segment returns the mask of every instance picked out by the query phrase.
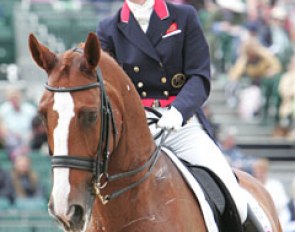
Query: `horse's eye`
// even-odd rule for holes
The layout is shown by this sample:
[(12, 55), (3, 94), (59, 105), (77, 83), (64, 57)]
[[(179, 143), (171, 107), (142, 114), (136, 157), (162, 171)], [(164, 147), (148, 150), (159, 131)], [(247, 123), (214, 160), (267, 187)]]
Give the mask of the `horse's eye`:
[(96, 111), (84, 111), (82, 112), (81, 112), (79, 116), (79, 120), (82, 124), (86, 126), (90, 126), (96, 122), (98, 117), (98, 112)]

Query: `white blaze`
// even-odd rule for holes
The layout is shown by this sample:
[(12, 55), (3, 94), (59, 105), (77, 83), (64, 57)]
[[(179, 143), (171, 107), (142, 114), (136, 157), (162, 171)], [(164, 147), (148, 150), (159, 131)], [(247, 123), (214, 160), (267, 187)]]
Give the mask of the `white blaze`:
[[(69, 127), (71, 119), (74, 117), (74, 103), (70, 93), (54, 93), (54, 101), (53, 110), (58, 113), (58, 122), (53, 134), (54, 146), (54, 155), (68, 155), (68, 147)], [(58, 215), (66, 215), (68, 208), (68, 197), (70, 192), (69, 173), (69, 168), (53, 168), (53, 176), (54, 180), (52, 194), (54, 206), (55, 213)]]

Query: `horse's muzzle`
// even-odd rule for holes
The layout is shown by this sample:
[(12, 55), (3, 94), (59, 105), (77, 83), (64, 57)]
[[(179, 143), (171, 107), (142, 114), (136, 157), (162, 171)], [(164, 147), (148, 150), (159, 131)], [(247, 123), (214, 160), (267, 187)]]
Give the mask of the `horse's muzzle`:
[(70, 232), (81, 232), (83, 229), (85, 225), (85, 212), (82, 206), (78, 205), (71, 205), (68, 210), (66, 215), (58, 215), (54, 212), (54, 208), (50, 203), (49, 208), (49, 212), (57, 221), (59, 223), (63, 226), (64, 230)]

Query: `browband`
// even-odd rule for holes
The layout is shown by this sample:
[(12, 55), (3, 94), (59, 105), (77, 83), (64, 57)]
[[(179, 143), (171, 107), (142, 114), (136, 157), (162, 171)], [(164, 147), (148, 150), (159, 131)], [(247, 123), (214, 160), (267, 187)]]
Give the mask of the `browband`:
[(98, 87), (100, 86), (100, 83), (96, 82), (94, 83), (93, 83), (86, 85), (81, 86), (67, 87), (57, 87), (49, 86), (48, 83), (44, 84), (45, 88), (50, 91), (55, 92), (71, 92), (87, 90), (91, 88)]

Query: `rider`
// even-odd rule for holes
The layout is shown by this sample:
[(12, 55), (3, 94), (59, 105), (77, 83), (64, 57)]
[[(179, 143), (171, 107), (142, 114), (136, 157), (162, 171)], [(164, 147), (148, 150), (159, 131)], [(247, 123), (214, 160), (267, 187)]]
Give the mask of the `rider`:
[(245, 231), (263, 231), (247, 205), (243, 192), (238, 184), (233, 172), (222, 153), (213, 140), (209, 124), (201, 108), (208, 97), (210, 90), (210, 63), (209, 50), (195, 9), (188, 5), (175, 5), (167, 3), (163, 0), (125, 0), (122, 7), (117, 14), (104, 20), (99, 24), (97, 32), (103, 49), (112, 55), (123, 68), (132, 80), (140, 95), (144, 106), (162, 108), (162, 117), (157, 124), (159, 128), (174, 129), (165, 143), (182, 159), (194, 165), (204, 166), (214, 172), (226, 185), (236, 204)]

